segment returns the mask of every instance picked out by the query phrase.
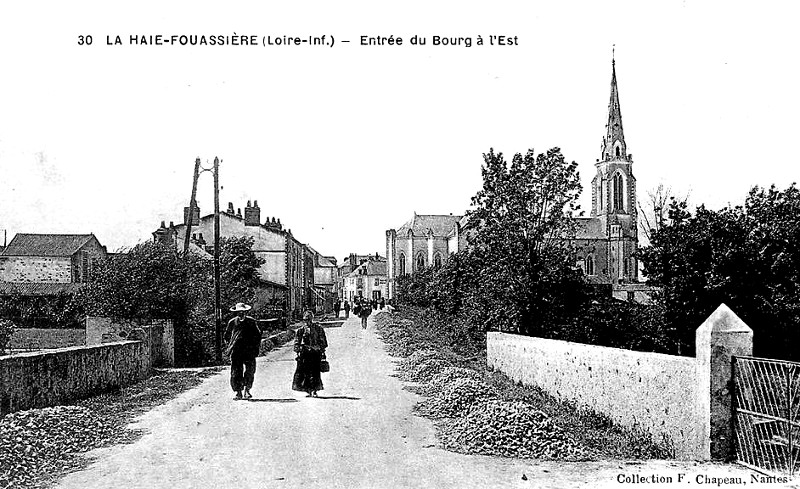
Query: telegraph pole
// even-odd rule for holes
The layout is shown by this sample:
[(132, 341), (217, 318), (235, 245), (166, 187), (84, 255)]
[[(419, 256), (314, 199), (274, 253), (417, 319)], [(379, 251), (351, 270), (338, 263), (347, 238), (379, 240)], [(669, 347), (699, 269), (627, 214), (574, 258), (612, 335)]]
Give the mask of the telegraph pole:
[(216, 352), (217, 358), (221, 363), (222, 359), (222, 342), (221, 319), (220, 276), (220, 225), (219, 202), (219, 165), (220, 161), (218, 157), (215, 157), (214, 162), (214, 275), (215, 297), (215, 316)]
[(188, 253), (193, 220), (194, 211), (196, 207), (196, 195), (201, 159), (198, 157), (195, 162), (194, 174), (193, 179), (193, 183), (187, 220), (186, 227), (186, 231), (184, 239), (184, 254)]

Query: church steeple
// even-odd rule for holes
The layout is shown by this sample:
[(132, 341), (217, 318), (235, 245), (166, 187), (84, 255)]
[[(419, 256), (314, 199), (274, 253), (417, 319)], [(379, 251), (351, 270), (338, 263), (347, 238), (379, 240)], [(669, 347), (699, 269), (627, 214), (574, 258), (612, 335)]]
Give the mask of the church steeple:
[(628, 161), (627, 149), (624, 137), (618, 90), (615, 67), (615, 60), (612, 55), (612, 69), (611, 92), (608, 111), (608, 121), (606, 127), (607, 133), (603, 141), (601, 159), (602, 161), (619, 160)]

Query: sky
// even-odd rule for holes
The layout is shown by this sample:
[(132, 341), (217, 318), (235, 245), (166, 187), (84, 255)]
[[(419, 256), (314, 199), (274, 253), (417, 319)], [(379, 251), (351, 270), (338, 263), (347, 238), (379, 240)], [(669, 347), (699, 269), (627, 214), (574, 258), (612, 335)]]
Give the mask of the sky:
[[(278, 217), (298, 240), (340, 260), (349, 253), (385, 253), (385, 230), (399, 227), (415, 214), (462, 214), (480, 187), (482, 155), (492, 147), (510, 157), (515, 153), (560, 147), (567, 160), (578, 162), (584, 189), (581, 204), (589, 212), (589, 190), (605, 129), (614, 50), (624, 130), (640, 200), (662, 182), (691, 203), (715, 208), (742, 203), (752, 185), (786, 187), (798, 179), (797, 137), (800, 132), (800, 31), (796, 27), (800, 5), (796, 2), (663, 1), (659, 2), (408, 1), (400, 2), (151, 2), (2, 2), (0, 14), (0, 230), (15, 233), (93, 233), (112, 251), (148, 240), (162, 220), (179, 222), (189, 199), (195, 157), (210, 167), (215, 157), (220, 157), (221, 207), (244, 208), (246, 200), (258, 200), (263, 217)], [(129, 36), (158, 35), (255, 36), (260, 44), (268, 36), (325, 36), (330, 45), (232, 46), (131, 45)], [(213, 210), (212, 174), (201, 174), (197, 197), (203, 215)], [(400, 36), (403, 45), (362, 46), (361, 37)], [(433, 45), (433, 36), (470, 38), (470, 45)], [(490, 45), (489, 37), (517, 38), (515, 45)], [(425, 46), (411, 44), (412, 35), (428, 40)], [(80, 36), (92, 36), (91, 45), (79, 45)]]

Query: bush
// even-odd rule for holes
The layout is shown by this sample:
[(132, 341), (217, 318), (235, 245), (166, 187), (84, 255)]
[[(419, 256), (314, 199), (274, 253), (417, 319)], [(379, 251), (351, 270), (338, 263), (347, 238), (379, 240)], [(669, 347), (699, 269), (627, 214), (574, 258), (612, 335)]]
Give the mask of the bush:
[(8, 347), (12, 336), (16, 328), (15, 327), (14, 323), (7, 319), (0, 318), (0, 354), (3, 354)]

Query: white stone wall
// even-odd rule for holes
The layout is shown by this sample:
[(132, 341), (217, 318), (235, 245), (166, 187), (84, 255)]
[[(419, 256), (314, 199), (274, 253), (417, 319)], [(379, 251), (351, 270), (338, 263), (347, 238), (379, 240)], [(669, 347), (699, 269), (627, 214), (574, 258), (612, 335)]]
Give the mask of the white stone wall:
[(573, 402), (578, 406), (606, 415), (620, 425), (639, 428), (650, 433), (656, 441), (667, 440), (675, 449), (675, 456), (680, 459), (702, 459), (706, 457), (700, 450), (704, 428), (697, 401), (699, 397), (698, 362), (693, 358), (640, 352), (493, 332), (487, 333), (487, 362), (489, 366), (502, 372), (515, 381), (539, 387), (555, 397)]

